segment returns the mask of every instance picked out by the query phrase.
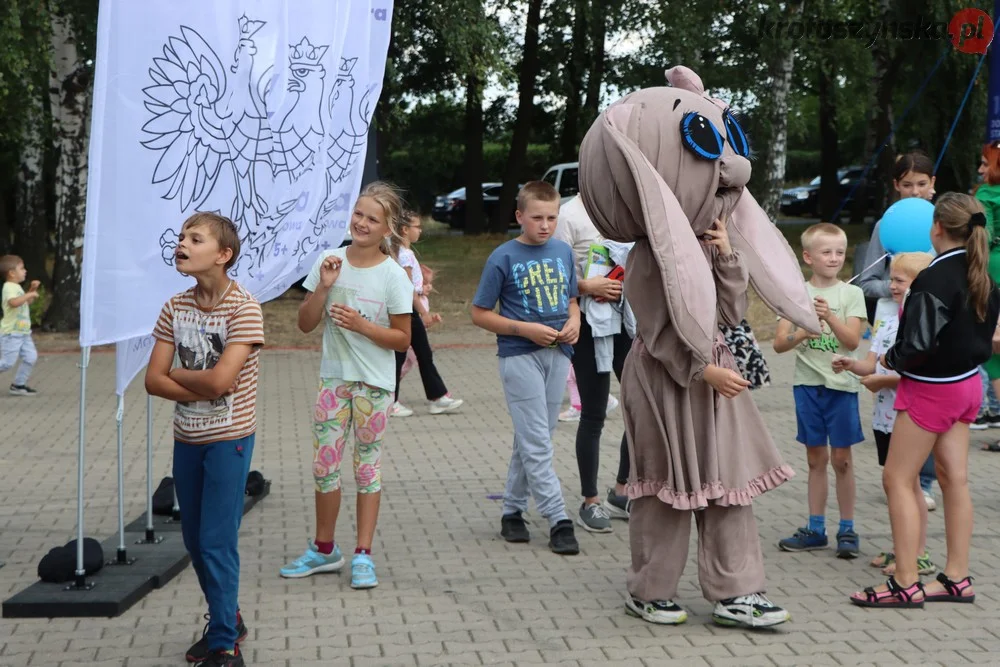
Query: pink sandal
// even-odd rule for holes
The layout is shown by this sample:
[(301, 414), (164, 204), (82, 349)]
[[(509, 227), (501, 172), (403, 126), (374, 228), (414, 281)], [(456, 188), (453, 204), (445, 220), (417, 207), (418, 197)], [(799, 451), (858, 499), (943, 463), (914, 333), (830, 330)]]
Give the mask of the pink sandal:
[[(850, 601), (854, 604), (864, 607), (900, 608), (924, 608), (923, 586), (919, 581), (904, 589), (899, 586), (894, 577), (890, 576), (886, 583), (888, 590), (878, 592), (872, 587), (865, 588), (864, 591), (850, 595)], [(913, 598), (918, 592), (923, 596), (918, 601)]]
[[(944, 588), (943, 593), (931, 594), (925, 594), (925, 602), (940, 602), (973, 603), (975, 599), (975, 593), (971, 591), (972, 581), (972, 577), (968, 576), (959, 581), (952, 581), (943, 572), (938, 574), (937, 581), (941, 583)], [(966, 596), (967, 591), (971, 593)]]

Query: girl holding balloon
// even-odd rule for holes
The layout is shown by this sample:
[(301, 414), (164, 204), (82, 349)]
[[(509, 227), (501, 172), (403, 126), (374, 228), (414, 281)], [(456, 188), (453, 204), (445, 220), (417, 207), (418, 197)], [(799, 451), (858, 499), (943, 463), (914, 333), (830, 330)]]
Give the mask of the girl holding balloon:
[[(928, 252), (933, 254), (929, 233), (932, 206), (921, 207), (917, 201), (902, 203), (909, 199), (932, 201), (935, 191), (934, 164), (928, 155), (920, 151), (911, 151), (898, 157), (893, 168), (893, 187), (900, 198), (875, 225), (863, 266), (868, 267), (862, 273), (858, 283), (867, 298), (878, 299), (872, 331), (877, 332), (882, 322), (889, 317), (895, 316), (899, 305), (893, 301), (890, 290), (890, 256), (902, 252)], [(928, 510), (937, 509), (932, 489), (935, 478), (933, 456), (929, 456), (920, 475), (920, 483)]]

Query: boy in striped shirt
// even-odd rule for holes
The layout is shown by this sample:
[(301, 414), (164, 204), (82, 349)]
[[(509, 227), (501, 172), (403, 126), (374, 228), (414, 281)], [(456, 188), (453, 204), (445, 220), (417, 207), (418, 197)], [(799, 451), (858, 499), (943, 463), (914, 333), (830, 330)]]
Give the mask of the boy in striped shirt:
[[(248, 634), (238, 610), (239, 563), (238, 532), (243, 512), (243, 498), (254, 445), (259, 351), (264, 342), (261, 306), (253, 296), (226, 274), (238, 258), (240, 244), (237, 230), (229, 219), (212, 213), (195, 213), (183, 223), (175, 253), (175, 269), (197, 280), (195, 286), (171, 298), (164, 306), (152, 334), (156, 341), (147, 370), (145, 388), (151, 394), (175, 401), (173, 475), (182, 518), (183, 539), (209, 607), (209, 619), (203, 638), (188, 650), (186, 660), (208, 666), (241, 667), (245, 664), (238, 645)], [(175, 352), (181, 365), (172, 369)]]

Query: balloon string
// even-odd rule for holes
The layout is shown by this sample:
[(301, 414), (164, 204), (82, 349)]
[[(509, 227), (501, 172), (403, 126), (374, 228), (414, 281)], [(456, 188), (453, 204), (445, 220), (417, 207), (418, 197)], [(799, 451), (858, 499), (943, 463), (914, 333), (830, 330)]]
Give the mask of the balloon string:
[(852, 283), (858, 278), (866, 272), (884, 260), (885, 258), (890, 256), (890, 253), (887, 252), (880, 257), (869, 265), (861, 270), (862, 271), (847, 281), (848, 284)]

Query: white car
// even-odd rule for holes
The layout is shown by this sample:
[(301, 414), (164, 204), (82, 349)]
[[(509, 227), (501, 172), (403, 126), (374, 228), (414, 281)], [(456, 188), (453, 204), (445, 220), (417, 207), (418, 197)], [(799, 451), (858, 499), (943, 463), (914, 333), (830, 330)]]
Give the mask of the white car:
[(579, 162), (573, 162), (571, 163), (564, 163), (555, 165), (549, 168), (542, 179), (554, 186), (560, 196), (560, 205), (565, 204), (568, 200), (577, 195), (579, 191), (578, 178), (578, 174)]

